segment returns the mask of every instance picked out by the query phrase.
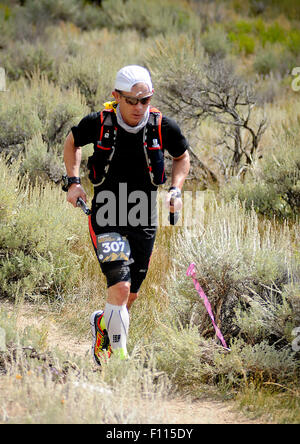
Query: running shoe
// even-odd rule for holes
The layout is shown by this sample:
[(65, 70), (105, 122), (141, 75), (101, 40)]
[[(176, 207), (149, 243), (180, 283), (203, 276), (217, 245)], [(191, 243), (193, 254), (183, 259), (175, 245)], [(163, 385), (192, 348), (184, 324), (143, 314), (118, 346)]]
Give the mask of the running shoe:
[(100, 358), (104, 359), (107, 357), (109, 358), (111, 354), (111, 347), (108, 335), (105, 324), (104, 315), (104, 311), (100, 310), (93, 313), (90, 318), (90, 323), (93, 337), (92, 352), (94, 360), (97, 365), (101, 366)]

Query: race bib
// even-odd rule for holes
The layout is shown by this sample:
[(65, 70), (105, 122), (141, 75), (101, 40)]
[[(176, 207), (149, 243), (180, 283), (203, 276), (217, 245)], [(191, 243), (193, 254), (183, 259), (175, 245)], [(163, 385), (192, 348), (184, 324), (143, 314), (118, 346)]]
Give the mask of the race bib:
[(97, 252), (99, 260), (104, 263), (123, 260), (128, 262), (130, 255), (130, 246), (128, 241), (126, 237), (121, 236), (119, 233), (112, 232), (103, 234), (97, 236)]

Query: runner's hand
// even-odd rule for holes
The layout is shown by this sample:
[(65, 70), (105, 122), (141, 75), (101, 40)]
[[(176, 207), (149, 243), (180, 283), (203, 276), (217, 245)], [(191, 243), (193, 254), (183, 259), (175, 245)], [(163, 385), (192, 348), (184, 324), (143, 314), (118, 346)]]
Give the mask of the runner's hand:
[(69, 189), (67, 195), (67, 201), (73, 205), (75, 207), (77, 207), (77, 201), (79, 197), (83, 199), (84, 202), (86, 202), (86, 194), (84, 190), (80, 184), (72, 184)]
[(172, 213), (180, 211), (182, 208), (182, 200), (181, 196), (178, 196), (178, 194), (176, 190), (172, 190), (168, 192), (166, 198), (166, 206), (169, 210)]

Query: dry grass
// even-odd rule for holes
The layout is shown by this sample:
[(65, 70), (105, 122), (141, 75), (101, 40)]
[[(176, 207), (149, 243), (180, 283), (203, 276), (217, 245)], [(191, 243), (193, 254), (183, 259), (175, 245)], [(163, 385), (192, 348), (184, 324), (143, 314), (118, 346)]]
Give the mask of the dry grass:
[[(63, 364), (63, 369), (57, 364), (49, 367), (45, 364), (22, 364), (22, 358), (18, 356), (16, 364), (10, 365), (7, 373), (0, 378), (1, 400), (1, 423), (66, 424), (121, 424), (163, 423), (167, 421), (164, 410), (159, 407), (166, 393), (166, 388), (163, 384), (154, 389), (153, 382), (155, 374), (142, 368), (141, 364), (130, 362), (123, 364), (110, 362), (109, 368), (103, 370), (103, 374), (88, 369), (89, 361), (82, 359), (79, 367), (72, 363), (69, 371), (67, 362)], [(105, 374), (109, 374), (109, 385), (105, 380)], [(123, 377), (120, 379), (120, 369)]]
[(166, 376), (156, 369), (152, 358), (141, 353), (136, 349), (132, 354), (131, 359), (125, 362), (113, 357), (102, 367), (102, 371), (91, 362), (90, 341), (78, 341), (78, 337), (65, 328), (66, 318), (49, 312), (41, 306), (35, 307), (29, 304), (18, 303), (14, 306), (6, 304), (1, 305), (1, 317), (6, 319), (7, 345), (7, 352), (0, 352), (0, 380), (1, 400), (0, 423), (44, 423), (51, 424), (64, 423), (131, 424), (164, 423), (168, 420), (163, 403), (169, 393), (170, 385)]
[[(129, 1), (130, 9), (111, 19), (108, 28), (83, 31), (87, 14), (77, 19), (77, 25), (70, 23), (53, 24), (42, 32), (31, 28), (25, 31), (35, 40), (39, 31), (43, 39), (24, 42), (3, 39), (5, 45), (1, 54), (10, 67), (8, 83), (9, 93), (0, 97), (0, 149), (9, 149), (13, 154), (23, 153), (23, 157), (9, 169), (0, 158), (0, 275), (1, 285), (0, 326), (5, 328), (8, 352), (0, 352), (0, 423), (165, 423), (169, 419), (164, 409), (165, 396), (175, 390), (183, 390), (197, 397), (209, 388), (227, 398), (236, 396), (239, 405), (253, 416), (269, 410), (273, 422), (299, 422), (299, 356), (290, 353), (291, 331), (298, 321), (294, 318), (299, 301), (299, 222), (273, 223), (235, 202), (225, 203), (215, 192), (207, 192), (205, 203), (205, 230), (197, 233), (184, 228), (160, 227), (148, 275), (138, 299), (132, 308), (129, 341), (130, 361), (123, 362), (111, 358), (100, 373), (91, 363), (89, 321), (90, 312), (105, 305), (106, 286), (90, 242), (86, 217), (78, 210), (67, 205), (59, 186), (47, 182), (43, 187), (20, 186), (17, 170), (20, 166), (33, 181), (37, 176), (49, 181), (49, 158), (55, 171), (62, 166), (62, 142), (69, 128), (91, 109), (98, 109), (110, 96), (116, 70), (129, 63), (151, 64), (156, 86), (169, 69), (192, 68), (208, 60), (198, 35), (202, 31), (197, 14), (180, 14), (189, 4), (175, 1), (178, 14), (165, 16), (172, 2), (168, 2), (161, 17), (149, 25), (148, 31), (138, 27), (146, 22), (142, 3), (137, 2), (140, 21), (136, 21), (135, 2)], [(264, 105), (270, 123), (261, 143), (261, 151), (265, 157), (276, 157), (284, 148), (283, 124), (288, 131), (298, 125), (299, 93), (291, 91), (290, 78), (275, 81), (271, 101)], [(225, 326), (226, 316), (221, 319), (220, 301), (233, 295), (249, 303), (248, 312), (232, 310), (230, 320), (236, 322), (243, 334), (232, 343), (232, 354), (226, 354), (216, 343), (210, 321), (185, 271), (191, 260), (197, 263), (198, 276), (215, 309), (217, 320)], [(218, 129), (207, 120), (200, 128), (191, 131), (191, 143), (199, 158), (211, 167), (216, 164)], [(223, 4), (218, 8), (210, 2), (200, 12), (207, 26), (221, 19), (239, 21), (241, 15)], [(263, 296), (269, 296), (274, 281), (281, 288), (273, 286), (285, 303), (273, 304), (271, 298), (263, 305), (259, 291), (265, 284)], [(240, 72), (250, 74), (255, 55), (246, 59), (233, 58)], [(262, 341), (276, 335), (277, 347)], [(152, 0), (150, 13), (162, 8)], [(295, 277), (294, 286), (288, 280), (292, 271)], [(230, 328), (226, 333), (231, 340)]]

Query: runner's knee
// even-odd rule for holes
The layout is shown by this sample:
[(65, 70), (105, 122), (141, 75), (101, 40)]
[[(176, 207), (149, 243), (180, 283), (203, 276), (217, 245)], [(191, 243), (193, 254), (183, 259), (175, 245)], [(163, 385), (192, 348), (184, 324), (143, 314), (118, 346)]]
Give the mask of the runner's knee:
[(114, 305), (123, 305), (127, 303), (130, 291), (130, 282), (126, 281), (128, 282), (123, 281), (116, 284), (108, 288), (108, 302)]

